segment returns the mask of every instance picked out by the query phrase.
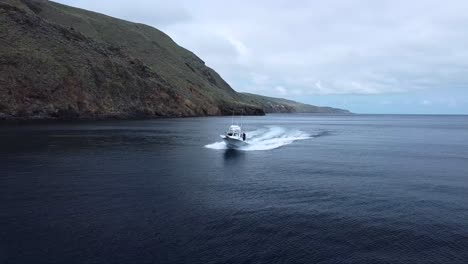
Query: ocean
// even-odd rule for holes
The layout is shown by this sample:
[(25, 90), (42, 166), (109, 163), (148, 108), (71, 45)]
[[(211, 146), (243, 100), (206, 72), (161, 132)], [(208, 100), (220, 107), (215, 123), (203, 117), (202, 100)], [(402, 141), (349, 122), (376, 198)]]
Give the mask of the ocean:
[(219, 136), (232, 122), (231, 117), (222, 117), (62, 123), (38, 123), (0, 126), (0, 263), (291, 263), (468, 263), (468, 116), (273, 114), (261, 117), (243, 117), (242, 121), (249, 145), (239, 150), (226, 149)]

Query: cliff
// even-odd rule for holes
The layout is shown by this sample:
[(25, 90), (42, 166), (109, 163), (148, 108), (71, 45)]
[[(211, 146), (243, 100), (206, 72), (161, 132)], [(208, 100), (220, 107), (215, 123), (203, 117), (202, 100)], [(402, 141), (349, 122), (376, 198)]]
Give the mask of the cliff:
[[(204, 62), (191, 52), (179, 46), (168, 36), (155, 28), (114, 18), (104, 15), (43, 0), (0, 0), (0, 119), (92, 119), (148, 117), (171, 117), (217, 115), (230, 114), (234, 111), (254, 115), (261, 115), (271, 110), (278, 111), (254, 96), (237, 93), (212, 69), (206, 66)], [(285, 106), (286, 112), (290, 112), (289, 107), (296, 107), (288, 102)]]

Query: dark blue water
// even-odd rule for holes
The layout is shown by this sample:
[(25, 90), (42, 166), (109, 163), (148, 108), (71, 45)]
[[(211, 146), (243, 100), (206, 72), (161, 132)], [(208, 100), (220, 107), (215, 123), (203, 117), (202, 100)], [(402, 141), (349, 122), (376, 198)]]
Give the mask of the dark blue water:
[(230, 124), (230, 118), (202, 118), (142, 121), (120, 121), (65, 124), (43, 124), (0, 127), (0, 263), (468, 263), (468, 116), (359, 116), (270, 115), (265, 117), (246, 117), (243, 122), (254, 147), (244, 151), (225, 150), (217, 143), (219, 136)]

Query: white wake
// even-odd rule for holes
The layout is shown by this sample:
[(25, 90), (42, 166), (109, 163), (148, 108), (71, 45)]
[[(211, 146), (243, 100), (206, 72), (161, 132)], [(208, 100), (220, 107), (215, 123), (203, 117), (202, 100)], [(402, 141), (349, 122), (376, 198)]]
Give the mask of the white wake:
[[(289, 130), (281, 127), (273, 126), (268, 127), (260, 129), (246, 132), (247, 136), (247, 140), (248, 146), (240, 147), (239, 150), (247, 151), (264, 150), (269, 150), (277, 148), (293, 143), (294, 141), (303, 140), (311, 138), (311, 135), (301, 131), (297, 130)], [(226, 144), (222, 141), (209, 144), (204, 146), (207, 148), (214, 149), (227, 149)]]

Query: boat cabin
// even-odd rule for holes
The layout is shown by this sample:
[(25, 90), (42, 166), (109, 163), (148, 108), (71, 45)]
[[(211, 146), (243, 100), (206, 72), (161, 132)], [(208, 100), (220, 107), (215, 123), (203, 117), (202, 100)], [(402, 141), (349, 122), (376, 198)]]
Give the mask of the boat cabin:
[(241, 136), (241, 128), (239, 126), (235, 125), (231, 125), (228, 130), (227, 133), (228, 136), (232, 136), (239, 137)]
[(231, 125), (226, 133), (227, 136), (236, 138), (240, 140), (245, 141), (246, 139), (246, 134), (242, 132), (241, 127), (237, 125)]

